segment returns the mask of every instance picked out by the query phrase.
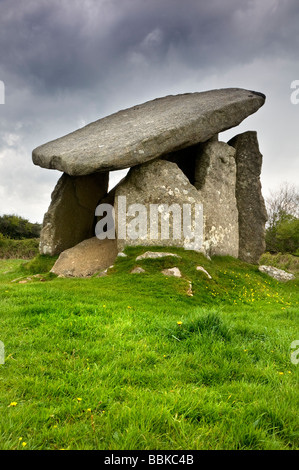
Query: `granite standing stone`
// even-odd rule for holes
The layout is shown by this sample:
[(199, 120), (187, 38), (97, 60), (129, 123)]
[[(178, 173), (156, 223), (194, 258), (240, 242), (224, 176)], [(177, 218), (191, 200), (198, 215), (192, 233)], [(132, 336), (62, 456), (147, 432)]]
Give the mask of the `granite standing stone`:
[(237, 204), (235, 195), (236, 177), (235, 149), (223, 142), (219, 142), (213, 139), (207, 143), (202, 145), (199, 151), (196, 163), (195, 176), (195, 186), (198, 190), (203, 205), (204, 227), (204, 247), (208, 256), (217, 255), (229, 255), (237, 258), (239, 249), (238, 218)]
[[(196, 249), (202, 242), (200, 231), (201, 227), (196, 215), (197, 206), (201, 206), (201, 198), (195, 187), (191, 185), (188, 179), (175, 163), (159, 159), (131, 168), (125, 179), (117, 188), (115, 194), (115, 223), (118, 241), (118, 250), (122, 251), (125, 246), (176, 246), (188, 249)], [(137, 213), (135, 214), (135, 209), (142, 211), (146, 214), (146, 220)], [(122, 209), (123, 200), (127, 205)], [(129, 213), (130, 207), (134, 213)]]
[(44, 217), (43, 226), (40, 237), (40, 253), (53, 256), (59, 254), (63, 251), (76, 245), (80, 242), (86, 239), (94, 236), (95, 209), (98, 201), (107, 193), (109, 173), (98, 173), (93, 175), (74, 177), (64, 174), (59, 179), (51, 197), (51, 203), (47, 212)]
[(227, 143), (232, 146), (237, 150), (235, 155), (237, 172), (236, 179), (236, 194), (239, 219), (239, 258), (247, 263), (258, 264), (260, 256), (265, 250), (265, 224), (267, 220), (267, 215), (263, 196), (262, 195), (260, 178), (262, 163), (262, 155), (260, 152), (256, 131), (249, 131), (236, 136)]

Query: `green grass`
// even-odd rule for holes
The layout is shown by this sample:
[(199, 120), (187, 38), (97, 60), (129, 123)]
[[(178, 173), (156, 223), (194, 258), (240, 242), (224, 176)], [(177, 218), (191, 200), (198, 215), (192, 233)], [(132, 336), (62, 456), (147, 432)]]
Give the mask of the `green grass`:
[[(94, 277), (87, 279), (63, 279), (46, 275), (54, 260), (38, 258), (28, 263), (20, 260), (0, 260), (0, 339), (5, 343), (5, 364), (0, 366), (0, 449), (124, 449), (128, 450), (209, 449), (298, 449), (298, 366), (291, 362), (291, 343), (298, 338), (298, 280), (280, 283), (259, 272), (258, 268), (229, 257), (215, 257), (210, 261), (191, 251), (170, 249), (182, 259), (169, 258), (136, 262), (135, 258), (145, 248), (130, 248), (127, 258), (119, 258), (106, 277)], [(160, 270), (175, 265), (179, 267), (183, 275), (181, 279), (162, 276)], [(130, 274), (130, 270), (137, 265), (146, 269), (146, 274)], [(194, 268), (202, 265), (211, 275), (212, 279)], [(193, 296), (188, 295), (189, 280), (192, 282)], [(38, 265), (42, 275), (35, 278)]]

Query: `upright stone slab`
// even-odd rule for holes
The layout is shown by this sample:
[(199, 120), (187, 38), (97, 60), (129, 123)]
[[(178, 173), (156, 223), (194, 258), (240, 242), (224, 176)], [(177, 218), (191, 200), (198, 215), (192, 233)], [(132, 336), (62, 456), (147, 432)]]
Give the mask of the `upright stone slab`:
[(258, 264), (260, 256), (265, 250), (265, 224), (267, 220), (267, 215), (264, 200), (262, 195), (260, 178), (262, 163), (262, 155), (260, 152), (256, 131), (249, 131), (236, 136), (227, 143), (236, 149), (235, 153), (237, 172), (236, 194), (239, 217), (239, 258), (247, 263)]
[(235, 194), (236, 178), (235, 149), (223, 142), (219, 142), (214, 139), (202, 145), (197, 158), (195, 172), (195, 186), (198, 190), (201, 199), (203, 204), (204, 228), (204, 248), (209, 255), (229, 255), (234, 257), (238, 257), (239, 245), (238, 214)]
[(157, 158), (168, 153), (192, 146), (210, 139), (213, 135), (238, 125), (247, 117), (257, 111), (265, 103), (265, 97), (262, 93), (236, 88), (229, 88), (196, 93), (190, 93), (160, 98), (123, 110), (94, 122), (67, 135), (43, 145), (33, 150), (32, 156), (34, 164), (46, 168), (59, 170), (71, 175), (85, 175), (100, 171), (116, 170), (131, 167)]
[[(131, 168), (125, 179), (117, 188), (115, 192), (115, 215), (118, 244), (118, 251), (122, 251), (125, 246), (134, 246), (138, 245), (149, 246), (174, 246), (197, 250), (201, 250), (202, 240), (201, 200), (199, 193), (175, 163), (158, 159), (153, 161)], [(145, 220), (143, 214), (147, 215)]]
[(43, 226), (40, 238), (40, 253), (53, 256), (59, 254), (63, 251), (76, 245), (86, 239), (94, 236), (94, 225), (95, 209), (99, 200), (107, 194), (109, 173), (96, 173), (91, 175), (85, 176), (74, 177), (64, 174), (60, 178), (51, 196), (51, 203), (47, 212), (44, 217)]

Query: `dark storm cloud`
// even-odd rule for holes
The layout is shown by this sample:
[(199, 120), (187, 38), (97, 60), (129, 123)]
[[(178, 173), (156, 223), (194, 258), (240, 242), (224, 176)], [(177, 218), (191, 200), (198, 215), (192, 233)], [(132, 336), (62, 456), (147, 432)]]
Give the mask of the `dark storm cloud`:
[[(30, 153), (34, 147), (72, 131), (85, 124), (125, 107), (164, 95), (231, 86), (249, 87), (267, 94), (267, 105), (254, 117), (254, 126), (260, 125), (262, 143), (265, 150), (264, 166), (269, 179), (285, 174), (284, 179), (296, 174), (295, 164), (298, 153), (296, 134), (299, 107), (291, 106), (289, 98), (291, 81), (299, 78), (297, 72), (299, 41), (299, 0), (50, 0), (0, 0), (0, 78), (5, 84), (5, 105), (0, 105), (0, 214), (15, 212), (39, 222), (48, 205), (51, 191), (60, 174), (33, 166)], [(283, 123), (277, 112), (278, 108), (284, 115)], [(285, 151), (287, 142), (287, 153), (282, 160), (280, 154)]]
[(121, 68), (132, 67), (130, 59), (137, 54), (155, 65), (168, 60), (168, 54), (173, 53), (177, 60), (191, 68), (216, 66), (221, 68), (235, 62), (244, 63), (259, 55), (281, 53), (287, 50), (296, 53), (298, 44), (296, 30), (299, 20), (298, 0), (282, 1), (223, 0), (201, 1), (153, 0), (149, 1), (131, 0), (89, 0), (85, 1), (67, 0), (62, 1), (26, 0), (3, 0), (0, 5), (1, 29), (0, 33), (1, 49), (5, 52), (1, 58), (1, 68), (12, 76), (21, 77), (28, 85), (41, 93), (64, 89), (88, 88), (107, 78)]

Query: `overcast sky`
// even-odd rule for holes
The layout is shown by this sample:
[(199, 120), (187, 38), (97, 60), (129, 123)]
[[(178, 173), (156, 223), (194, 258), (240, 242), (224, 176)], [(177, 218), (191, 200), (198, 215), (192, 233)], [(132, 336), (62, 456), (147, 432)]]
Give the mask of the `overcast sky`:
[[(256, 129), (263, 158), (262, 183), (264, 196), (285, 181), (296, 184), (299, 176), (299, 105), (291, 103), (291, 83), (299, 78), (299, 0), (60, 0), (0, 0), (0, 80), (5, 84), (5, 104), (0, 104), (0, 215), (15, 213), (35, 222), (41, 222), (50, 202), (50, 195), (61, 173), (55, 170), (46, 170), (33, 165), (30, 153), (35, 147), (73, 131), (82, 126), (121, 109), (162, 96), (220, 88), (237, 87), (263, 92), (267, 96), (266, 104), (255, 114), (246, 119), (240, 126), (220, 135), (220, 139), (225, 141), (240, 132)], [(119, 177), (118, 173), (112, 175), (111, 187)]]

